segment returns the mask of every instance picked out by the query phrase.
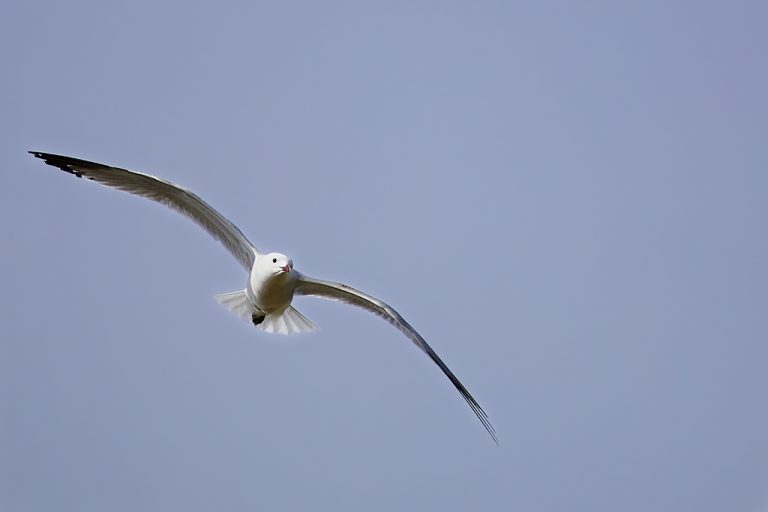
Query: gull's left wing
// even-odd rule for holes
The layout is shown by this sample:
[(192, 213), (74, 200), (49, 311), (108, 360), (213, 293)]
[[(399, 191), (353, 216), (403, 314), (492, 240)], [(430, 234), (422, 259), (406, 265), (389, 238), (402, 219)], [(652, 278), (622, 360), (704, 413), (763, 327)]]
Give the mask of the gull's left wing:
[(47, 164), (58, 168), (79, 178), (84, 177), (110, 187), (116, 188), (158, 202), (174, 209), (192, 220), (207, 231), (209, 235), (224, 245), (227, 250), (239, 261), (246, 271), (250, 272), (258, 251), (236, 226), (195, 194), (182, 187), (156, 177), (128, 170), (70, 157), (34, 151), (29, 152)]
[(309, 277), (297, 272), (299, 276), (295, 292), (299, 295), (311, 295), (339, 301), (365, 309), (379, 316), (394, 326), (412, 341), (415, 345), (429, 356), (432, 360), (443, 372), (460, 393), (496, 443), (498, 445), (498, 439), (486, 413), (458, 379), (417, 331), (393, 308), (384, 302), (344, 284), (316, 279)]

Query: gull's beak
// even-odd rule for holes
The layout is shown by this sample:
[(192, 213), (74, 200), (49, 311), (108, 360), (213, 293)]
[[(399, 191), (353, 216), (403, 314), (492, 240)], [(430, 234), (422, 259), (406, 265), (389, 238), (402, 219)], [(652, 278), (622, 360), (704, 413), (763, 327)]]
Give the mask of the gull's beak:
[(290, 272), (291, 268), (289, 265), (286, 265), (280, 268), (284, 272)]

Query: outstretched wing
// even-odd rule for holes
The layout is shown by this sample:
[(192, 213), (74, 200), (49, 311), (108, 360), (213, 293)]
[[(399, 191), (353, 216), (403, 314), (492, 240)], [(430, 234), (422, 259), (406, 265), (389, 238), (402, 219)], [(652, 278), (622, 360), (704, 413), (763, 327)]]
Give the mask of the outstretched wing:
[(195, 194), (173, 183), (148, 175), (79, 159), (40, 152), (30, 151), (34, 156), (43, 160), (48, 164), (78, 177), (85, 177), (105, 185), (156, 201), (172, 208), (191, 219), (208, 232), (213, 238), (222, 243), (247, 271), (251, 270), (258, 251), (235, 225), (219, 213)]
[(399, 313), (386, 303), (346, 285), (339, 283), (315, 279), (299, 273), (299, 277), (295, 293), (299, 295), (311, 295), (339, 301), (365, 309), (381, 317), (394, 326), (404, 334), (420, 349), (430, 357), (450, 380), (477, 416), (494, 441), (498, 444), (498, 440), (494, 429), (487, 415), (469, 392), (422, 337)]

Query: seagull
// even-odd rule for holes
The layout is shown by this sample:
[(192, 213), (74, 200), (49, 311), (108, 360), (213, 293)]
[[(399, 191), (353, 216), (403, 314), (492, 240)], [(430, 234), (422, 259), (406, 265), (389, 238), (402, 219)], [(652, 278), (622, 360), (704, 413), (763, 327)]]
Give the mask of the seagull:
[(240, 229), (195, 194), (184, 188), (154, 176), (75, 158), (30, 150), (32, 155), (43, 160), (47, 164), (80, 178), (84, 177), (106, 186), (125, 191), (163, 204), (190, 218), (227, 249), (249, 274), (246, 289), (217, 295), (215, 299), (243, 320), (268, 333), (292, 334), (316, 330), (315, 325), (291, 305), (295, 295), (316, 296), (352, 305), (369, 311), (389, 322), (408, 338), (438, 366), (460, 393), (497, 445), (498, 439), (487, 415), (475, 399), (424, 339), (396, 310), (384, 302), (344, 284), (310, 277), (294, 269), (293, 261), (284, 254), (276, 252), (262, 253), (247, 239)]

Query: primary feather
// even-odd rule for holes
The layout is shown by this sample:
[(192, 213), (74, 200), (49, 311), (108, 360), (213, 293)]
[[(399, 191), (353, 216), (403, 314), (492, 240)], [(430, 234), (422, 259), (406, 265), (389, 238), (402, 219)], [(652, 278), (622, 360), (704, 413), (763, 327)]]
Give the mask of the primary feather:
[(383, 318), (406, 336), (436, 364), (459, 392), (493, 439), (498, 444), (496, 433), (483, 409), (419, 333), (392, 307), (382, 301), (344, 284), (311, 278), (293, 270), (293, 261), (279, 253), (261, 254), (236, 226), (196, 195), (182, 187), (153, 176), (84, 160), (42, 152), (29, 151), (48, 164), (78, 177), (85, 177), (107, 186), (122, 190), (167, 205), (196, 222), (215, 239), (222, 243), (249, 273), (249, 282), (246, 290), (219, 295), (216, 299), (241, 318), (266, 331), (286, 334), (314, 330), (315, 326), (290, 304), (294, 294), (317, 296), (342, 302), (365, 309)]

